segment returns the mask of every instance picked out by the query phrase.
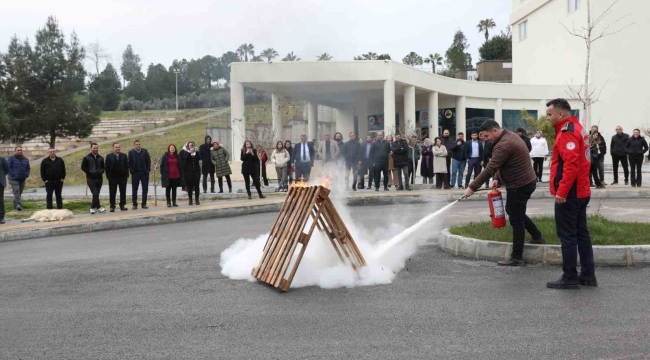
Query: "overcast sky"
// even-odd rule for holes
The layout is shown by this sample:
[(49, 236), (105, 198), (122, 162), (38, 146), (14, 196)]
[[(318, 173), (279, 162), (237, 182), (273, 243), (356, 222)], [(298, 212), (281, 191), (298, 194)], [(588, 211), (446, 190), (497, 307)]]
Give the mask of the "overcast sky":
[(480, 19), (493, 18), (498, 26), (492, 31), (497, 34), (507, 26), (511, 8), (511, 0), (226, 0), (209, 1), (189, 0), (178, 1), (158, 0), (0, 0), (0, 52), (5, 52), (11, 37), (15, 34), (20, 38), (29, 38), (33, 44), (36, 30), (44, 25), (49, 15), (55, 15), (67, 35), (74, 29), (84, 45), (98, 40), (112, 56), (113, 63), (119, 65), (122, 53), (129, 43), (142, 60), (144, 73), (150, 63), (161, 63), (167, 67), (177, 58), (197, 58), (208, 54), (218, 56), (227, 51), (233, 51), (243, 43), (253, 43), (257, 54), (269, 47), (276, 49), (282, 58), (292, 50), (303, 60), (315, 60), (317, 55), (327, 52), (337, 60), (352, 60), (353, 56), (372, 51), (378, 53), (388, 53), (399, 62), (411, 50), (423, 56), (437, 52), (443, 56), (452, 41), (454, 32), (460, 28), (467, 36), (474, 64), (478, 61), (478, 49), (484, 39), (476, 27)]

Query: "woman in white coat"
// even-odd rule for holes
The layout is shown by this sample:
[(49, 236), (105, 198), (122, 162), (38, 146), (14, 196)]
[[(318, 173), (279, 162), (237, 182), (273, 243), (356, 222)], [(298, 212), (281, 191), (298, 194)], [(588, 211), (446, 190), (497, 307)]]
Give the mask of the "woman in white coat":
[(538, 182), (542, 182), (542, 176), (543, 172), (544, 162), (548, 157), (549, 152), (547, 142), (543, 135), (541, 130), (537, 130), (534, 137), (530, 140), (531, 144), (531, 148), (530, 155), (533, 160), (533, 164), (534, 170), (536, 174)]
[(442, 140), (437, 136), (434, 141), (435, 143), (432, 149), (434, 160), (433, 167), (436, 178), (436, 189), (442, 189), (443, 187), (448, 190), (447, 181), (447, 177), (448, 175), (446, 167), (446, 158), (448, 153), (446, 147), (442, 144)]
[(285, 148), (282, 141), (277, 141), (276, 147), (273, 151), (271, 155), (270, 162), (275, 165), (277, 175), (278, 179), (278, 191), (283, 192), (287, 192), (288, 188), (287, 173), (288, 164), (290, 160), (290, 154)]

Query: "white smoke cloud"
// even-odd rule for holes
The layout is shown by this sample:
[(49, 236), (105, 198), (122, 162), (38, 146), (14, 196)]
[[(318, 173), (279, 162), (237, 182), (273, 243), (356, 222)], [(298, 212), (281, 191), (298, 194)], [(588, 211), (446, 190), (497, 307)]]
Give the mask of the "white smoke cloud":
[[(439, 232), (441, 226), (439, 218), (422, 221), (408, 229), (402, 223), (410, 214), (403, 214), (393, 206), (381, 206), (385, 211), (385, 227), (379, 226), (368, 229), (353, 221), (349, 212), (350, 208), (344, 205), (345, 185), (344, 177), (340, 172), (334, 176), (330, 197), (368, 265), (355, 272), (349, 264), (342, 263), (326, 235), (315, 229), (290, 288), (310, 286), (318, 286), (326, 289), (387, 284), (392, 282), (399, 271), (403, 269), (408, 258), (416, 252), (418, 247), (426, 243)], [(239, 239), (221, 254), (220, 264), (223, 275), (235, 280), (257, 281), (251, 274), (253, 267), (257, 266), (269, 233), (253, 239)], [(300, 244), (294, 254), (294, 261), (300, 249)], [(430, 217), (431, 213), (423, 213), (422, 217)], [(363, 207), (356, 207), (355, 210), (363, 211)], [(318, 178), (312, 183), (319, 183)], [(438, 210), (433, 205), (431, 210)]]

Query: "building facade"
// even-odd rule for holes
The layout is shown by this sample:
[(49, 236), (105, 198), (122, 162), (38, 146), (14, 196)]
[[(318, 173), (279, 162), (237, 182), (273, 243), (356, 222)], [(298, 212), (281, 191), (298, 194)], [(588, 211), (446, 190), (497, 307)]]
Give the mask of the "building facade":
[[(591, 55), (590, 88), (596, 90), (594, 97), (601, 99), (592, 106), (591, 124), (598, 126), (607, 139), (615, 133), (615, 127), (620, 124), (626, 133), (631, 133), (634, 128), (650, 128), (650, 122), (645, 118), (650, 111), (650, 92), (646, 89), (650, 76), (645, 67), (650, 51), (645, 43), (646, 34), (650, 33), (650, 1), (628, 0), (590, 0), (591, 16), (594, 21), (609, 9), (609, 13), (594, 30), (593, 36), (597, 37), (605, 31), (614, 34), (602, 38), (592, 44)], [(512, 0), (513, 11), (510, 20), (513, 31), (513, 83), (519, 85), (573, 86), (579, 88), (585, 81), (587, 49), (583, 39), (570, 35), (567, 29), (579, 29), (587, 24), (587, 0)]]

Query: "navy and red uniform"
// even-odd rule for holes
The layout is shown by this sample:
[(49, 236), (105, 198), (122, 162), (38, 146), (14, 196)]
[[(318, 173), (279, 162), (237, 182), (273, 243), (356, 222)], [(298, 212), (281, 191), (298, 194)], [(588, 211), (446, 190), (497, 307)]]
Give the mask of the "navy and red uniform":
[[(576, 117), (569, 117), (555, 125), (556, 139), (552, 155), (550, 187), (550, 191), (553, 196), (558, 196), (566, 199), (565, 203), (555, 205), (555, 218), (558, 236), (562, 244), (562, 249), (564, 280), (570, 283), (578, 283), (579, 279), (589, 281), (595, 278), (593, 252), (591, 241), (587, 225), (587, 207), (591, 197), (590, 180), (591, 153), (588, 134)], [(578, 254), (580, 254), (581, 272), (579, 277), (576, 269)]]

